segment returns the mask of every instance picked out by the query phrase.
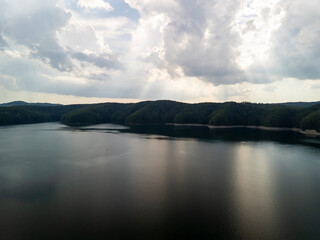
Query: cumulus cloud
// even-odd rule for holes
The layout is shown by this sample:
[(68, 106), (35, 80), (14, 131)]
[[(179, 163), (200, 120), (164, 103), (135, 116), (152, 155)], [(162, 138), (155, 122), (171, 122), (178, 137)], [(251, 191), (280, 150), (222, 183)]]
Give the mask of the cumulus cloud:
[(320, 9), (317, 1), (295, 1), (281, 0), (279, 3), (279, 7), (285, 12), (285, 16), (282, 21), (281, 27), (275, 32), (272, 38), (273, 46), (270, 52), (270, 61), (271, 63), (270, 70), (283, 77), (291, 77), (301, 79), (320, 79), (320, 16)]
[[(40, 65), (44, 68), (53, 68), (61, 72), (67, 72), (74, 77), (84, 76), (88, 77), (88, 81), (91, 79), (100, 79), (109, 76), (108, 72), (102, 72), (95, 69), (92, 73), (88, 73), (88, 69), (83, 69), (84, 64), (79, 64), (79, 62), (90, 63), (100, 68), (107, 69), (112, 69), (121, 68), (117, 55), (112, 53), (104, 39), (95, 28), (104, 24), (100, 21), (95, 26), (95, 21), (90, 22), (85, 20), (78, 21), (76, 13), (64, 8), (64, 6), (59, 0), (47, 2), (36, 0), (31, 0), (18, 4), (15, 0), (8, 2), (9, 1), (0, 0), (4, 7), (0, 9), (0, 49), (4, 50), (6, 54), (1, 56), (7, 58), (6, 62), (10, 63), (8, 57), (14, 58), (12, 62), (23, 66), (26, 65), (32, 69), (37, 69), (36, 65)], [(13, 74), (18, 79), (25, 79), (30, 73), (27, 68), (16, 68), (20, 70)], [(38, 81), (37, 84), (46, 86), (47, 78), (42, 81)], [(100, 6), (93, 2), (89, 7)], [(23, 82), (18, 80), (20, 86), (26, 86)], [(83, 28), (83, 22), (87, 23)], [(32, 86), (35, 89), (39, 86)], [(73, 19), (72, 25), (69, 23)], [(10, 70), (14, 66), (9, 66)], [(32, 65), (32, 59), (35, 60)], [(103, 25), (109, 26), (107, 23)]]
[[(199, 77), (215, 84), (229, 84), (244, 81), (244, 76), (236, 61), (239, 55), (237, 48), (241, 41), (238, 33), (235, 28), (235, 16), (243, 1), (210, 1), (206, 0), (198, 1), (184, 1), (180, 0), (174, 1), (139, 1), (132, 0), (127, 1), (130, 5), (139, 9), (141, 14), (145, 18), (140, 23), (140, 28), (151, 28), (152, 35), (160, 36), (153, 40), (154, 45), (148, 41), (146, 50), (153, 49), (153, 58), (157, 60), (161, 59), (163, 60), (161, 64), (167, 66), (169, 72), (174, 74), (174, 68), (178, 68), (182, 69), (185, 75), (190, 76)], [(140, 29), (140, 33), (148, 31)], [(158, 58), (154, 58), (154, 54), (158, 54)]]
[(16, 80), (17, 79), (9, 75), (1, 74), (0, 72), (0, 81), (1, 85), (2, 85), (9, 89), (16, 89), (18, 88)]
[[(5, 9), (5, 3), (4, 6), (0, 8), (0, 46), (0, 50), (4, 48), (3, 47), (7, 46), (7, 42), (5, 40), (3, 34), (3, 27), (4, 21), (3, 17), (1, 17), (4, 13)], [(1, 0), (0, 3), (1, 5)]]
[(0, 35), (0, 50), (4, 47), (8, 45), (6, 41), (4, 40), (3, 36)]
[(72, 57), (78, 60), (94, 64), (96, 66), (101, 68), (105, 68), (110, 69), (110, 68), (114, 69), (118, 69), (120, 66), (118, 59), (113, 55), (107, 54), (100, 54), (100, 55), (92, 53), (87, 54), (82, 52), (75, 52), (71, 54)]
[(106, 10), (107, 11), (111, 11), (113, 10), (112, 6), (108, 3), (103, 1), (104, 0), (79, 0), (77, 4), (77, 6), (84, 8), (94, 9), (95, 8), (102, 8)]
[[(24, 91), (92, 97), (112, 97), (150, 99), (166, 98), (178, 100), (209, 99), (213, 101), (236, 100), (242, 101), (259, 99), (259, 93), (265, 101), (270, 96), (279, 96), (283, 93), (290, 92), (290, 88), (284, 89), (285, 83), (291, 82), (291, 86), (303, 86), (296, 83), (297, 79), (308, 79), (312, 81), (306, 91), (310, 96), (316, 96), (320, 72), (320, 11), (315, 1), (263, 0), (196, 0), (75, 0), (71, 1), (61, 0), (42, 1), (38, 0), (19, 1), (15, 0), (0, 0), (0, 85), (11, 91)], [(288, 78), (292, 80), (282, 81)]]
[(70, 15), (55, 5), (54, 1), (46, 2), (48, 1), (31, 0), (23, 2), (13, 1), (3, 3), (10, 10), (2, 15), (3, 21), (5, 24), (3, 31), (7, 38), (11, 39), (12, 43), (26, 46), (30, 49), (32, 57), (38, 58), (49, 63), (53, 67), (63, 71), (69, 70), (72, 66), (67, 56), (61, 46), (57, 43), (56, 33), (60, 28), (66, 25), (70, 17)]
[(315, 1), (309, 1), (305, 2), (301, 0), (295, 1), (279, 0), (277, 1), (264, 1), (266, 2), (252, 1), (258, 3), (253, 7), (258, 16), (249, 17), (244, 22), (242, 29), (243, 50), (240, 59), (246, 71), (247, 80), (251, 82), (262, 83), (279, 81), (285, 78), (293, 78), (302, 80), (309, 79), (320, 79), (320, 72), (319, 68), (320, 60), (320, 10)]

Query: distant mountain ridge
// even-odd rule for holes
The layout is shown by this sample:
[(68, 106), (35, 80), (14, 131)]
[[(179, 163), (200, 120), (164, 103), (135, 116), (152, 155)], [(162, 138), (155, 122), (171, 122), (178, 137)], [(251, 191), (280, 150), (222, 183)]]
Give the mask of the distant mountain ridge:
[(4, 107), (19, 106), (27, 106), (25, 105), (32, 106), (61, 106), (61, 104), (44, 103), (38, 103), (40, 102), (34, 103), (30, 103), (22, 101), (14, 101), (12, 102), (4, 103), (0, 104), (0, 107)]
[[(27, 106), (25, 105), (34, 106), (62, 106), (63, 104), (44, 103), (38, 103), (40, 102), (35, 103), (31, 103), (23, 101), (11, 101), (13, 102), (4, 103), (0, 103), (0, 107), (20, 106)], [(305, 108), (320, 104), (320, 101), (316, 101), (314, 102), (292, 102), (276, 103), (274, 104), (279, 104), (288, 106), (297, 107), (301, 107)]]
[(320, 104), (320, 101), (315, 101), (317, 102), (294, 102), (278, 103), (280, 104), (288, 106), (297, 107), (301, 107), (305, 108)]

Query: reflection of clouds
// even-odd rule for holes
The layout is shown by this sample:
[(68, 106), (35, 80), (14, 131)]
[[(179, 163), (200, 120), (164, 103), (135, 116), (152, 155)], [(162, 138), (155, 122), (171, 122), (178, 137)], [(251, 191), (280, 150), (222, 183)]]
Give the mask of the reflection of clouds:
[(5, 198), (21, 201), (28, 201), (44, 199), (49, 199), (55, 194), (59, 177), (59, 169), (56, 160), (60, 154), (60, 148), (61, 138), (50, 131), (41, 131), (41, 129), (50, 129), (57, 128), (57, 124), (48, 123), (48, 124), (29, 125), (13, 126), (9, 128), (1, 128), (0, 133), (1, 137), (0, 142), (1, 161), (0, 162), (0, 198), (7, 199)]
[(84, 154), (82, 155), (81, 153), (81, 157), (77, 156), (68, 158), (69, 159), (63, 159), (59, 161), (60, 163), (72, 166), (82, 167), (84, 168), (97, 167), (97, 165), (104, 165), (113, 161), (116, 161), (128, 158), (131, 154), (131, 152), (123, 151), (125, 152), (113, 154), (112, 153), (108, 153), (104, 156), (95, 156), (94, 158), (90, 152), (88, 155)]
[(41, 171), (34, 170), (31, 166), (17, 166), (13, 165), (13, 166), (6, 168), (0, 172), (0, 177), (1, 181), (0, 186), (0, 197), (7, 198), (11, 198), (22, 201), (34, 200), (52, 197), (56, 190), (56, 177), (54, 174), (43, 171), (44, 169)]
[(5, 188), (0, 191), (1, 197), (6, 198), (10, 198), (22, 201), (27, 201), (43, 199), (48, 199), (52, 197), (55, 193), (56, 191), (56, 185), (51, 182), (47, 183), (41, 183), (25, 185), (26, 184), (18, 186), (20, 187), (10, 188)]

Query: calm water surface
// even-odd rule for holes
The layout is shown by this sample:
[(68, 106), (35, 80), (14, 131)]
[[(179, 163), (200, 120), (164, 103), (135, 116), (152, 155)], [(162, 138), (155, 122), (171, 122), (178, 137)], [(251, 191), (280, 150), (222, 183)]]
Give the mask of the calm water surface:
[(160, 126), (139, 126), (132, 128), (110, 124), (93, 126), (85, 128), (71, 128), (55, 123), (0, 127), (0, 239), (103, 239), (192, 239), (276, 239), (320, 239), (320, 140), (304, 137), (298, 133), (286, 132), (264, 131), (252, 129), (221, 129), (211, 130), (207, 128)]

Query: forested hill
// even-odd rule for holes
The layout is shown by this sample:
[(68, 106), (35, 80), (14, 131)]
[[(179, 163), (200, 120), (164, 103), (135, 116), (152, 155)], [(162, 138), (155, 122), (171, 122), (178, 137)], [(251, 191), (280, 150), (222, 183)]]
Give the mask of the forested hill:
[(44, 103), (30, 103), (22, 101), (15, 101), (11, 102), (5, 103), (0, 104), (0, 107), (4, 107), (19, 106), (27, 106), (25, 105), (32, 106), (61, 106), (61, 104)]
[(48, 106), (26, 105), (19, 105), (17, 106), (12, 106), (0, 107), (0, 125), (28, 124), (35, 123), (50, 122), (54, 122), (61, 121), (62, 116), (79, 108), (85, 107), (87, 105), (72, 105), (62, 106), (64, 105), (56, 106)]
[(0, 124), (13, 124), (34, 123), (52, 121), (61, 121), (63, 124), (72, 126), (79, 125), (87, 125), (103, 123), (119, 123), (131, 125), (136, 124), (164, 124), (169, 123), (192, 124), (207, 124), (219, 126), (224, 125), (241, 125), (260, 126), (311, 129), (320, 131), (320, 104), (309, 107), (300, 107), (283, 104), (264, 104), (242, 103), (229, 102), (223, 103), (208, 103), (188, 104), (179, 102), (160, 100), (162, 101), (148, 101), (129, 104), (111, 103), (84, 105), (50, 106), (17, 106), (0, 108)]
[(291, 128), (314, 129), (320, 132), (320, 105), (315, 105), (308, 108), (287, 106), (282, 104), (263, 104), (241, 103), (230, 102), (222, 103), (209, 103), (189, 104), (171, 101), (149, 101), (133, 104), (124, 104), (112, 103), (100, 104), (78, 109), (63, 116), (62, 123), (69, 125), (81, 125), (101, 123), (112, 123), (139, 124), (161, 124), (170, 123), (193, 124), (207, 124), (219, 126), (224, 125), (229, 126), (238, 125), (262, 126)]

